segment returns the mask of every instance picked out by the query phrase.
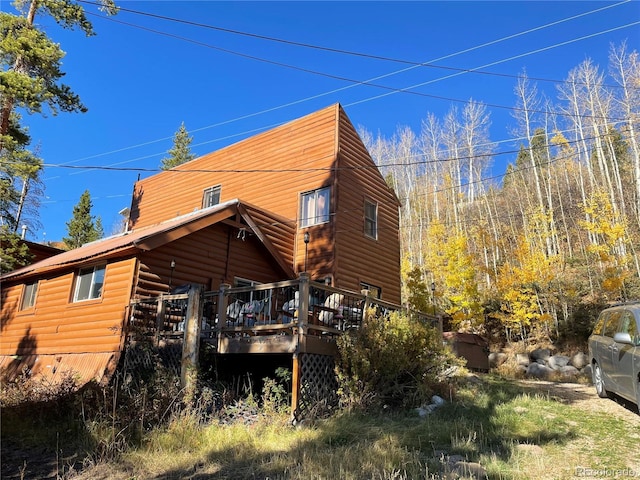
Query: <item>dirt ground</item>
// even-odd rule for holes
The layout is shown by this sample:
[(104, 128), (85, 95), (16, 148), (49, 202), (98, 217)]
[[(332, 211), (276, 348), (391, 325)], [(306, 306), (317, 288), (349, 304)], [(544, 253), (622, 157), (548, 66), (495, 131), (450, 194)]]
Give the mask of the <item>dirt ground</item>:
[(618, 397), (608, 398), (599, 398), (593, 385), (570, 383), (561, 383), (548, 381), (534, 380), (518, 380), (518, 383), (527, 389), (531, 389), (531, 391), (547, 395), (562, 402), (590, 412), (600, 412), (623, 419), (636, 425), (640, 426), (640, 417), (636, 405)]

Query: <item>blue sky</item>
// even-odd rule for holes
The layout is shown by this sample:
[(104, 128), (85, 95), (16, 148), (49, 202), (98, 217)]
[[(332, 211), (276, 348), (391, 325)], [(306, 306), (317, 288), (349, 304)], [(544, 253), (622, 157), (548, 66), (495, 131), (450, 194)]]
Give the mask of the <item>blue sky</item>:
[[(340, 101), (355, 126), (389, 137), (401, 126), (409, 126), (417, 133), (428, 111), (441, 118), (454, 105), (461, 107), (470, 99), (490, 104), (492, 141), (512, 139), (515, 77), (525, 69), (529, 76), (559, 81), (588, 57), (606, 71), (609, 47), (626, 40), (629, 50), (640, 49), (640, 2), (583, 1), (411, 2), (304, 2), (120, 1), (118, 6), (141, 13), (123, 11), (109, 20), (87, 4), (97, 36), (86, 38), (81, 32), (60, 30), (50, 18), (37, 17), (36, 22), (68, 52), (63, 62), (65, 79), (90, 110), (85, 114), (35, 115), (25, 117), (35, 148), (47, 166), (42, 176), (46, 189), (40, 214), (41, 229), (27, 233), (28, 240), (55, 241), (66, 235), (66, 223), (85, 188), (91, 192), (94, 215), (101, 216), (106, 234), (112, 233), (122, 208), (129, 206), (134, 180), (153, 174), (136, 169), (156, 169), (172, 144), (173, 135), (183, 121), (193, 138), (192, 151), (199, 156)], [(500, 75), (484, 75), (356, 56), (265, 40), (255, 35), (399, 60), (428, 63), (458, 69), (476, 69)], [(410, 87), (421, 95), (396, 92), (369, 85), (356, 85), (348, 80), (368, 81), (397, 89)], [(539, 81), (538, 89), (556, 99), (556, 83)], [(499, 174), (513, 157), (497, 156), (494, 168)], [(518, 143), (504, 142), (499, 149), (512, 150)], [(255, 36), (241, 35), (227, 30), (246, 32)]]

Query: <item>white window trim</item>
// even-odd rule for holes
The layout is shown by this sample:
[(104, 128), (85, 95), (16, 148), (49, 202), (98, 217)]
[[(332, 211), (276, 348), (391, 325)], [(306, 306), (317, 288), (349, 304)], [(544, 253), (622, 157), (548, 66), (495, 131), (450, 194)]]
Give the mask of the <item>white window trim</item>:
[[(370, 200), (365, 199), (364, 206), (364, 233), (366, 237), (376, 240), (378, 239), (378, 203)], [(368, 206), (373, 206), (375, 209), (374, 214), (374, 218), (368, 217)], [(368, 223), (371, 223), (373, 226), (373, 235), (369, 233)]]
[(35, 282), (31, 282), (24, 285), (22, 296), (20, 303), (20, 311), (27, 310), (31, 309), (35, 307), (39, 284), (36, 280)]
[[(216, 185), (207, 188), (203, 190), (202, 204), (202, 208), (207, 208), (219, 204), (221, 199), (221, 185)], [(214, 193), (217, 191), (218, 200), (216, 203), (212, 203), (208, 205), (206, 201), (209, 193), (210, 194)]]
[[(328, 186), (305, 192), (300, 195), (300, 227), (305, 228), (330, 222), (331, 212), (331, 187)], [(305, 199), (311, 196), (313, 194), (314, 210), (314, 215), (307, 215), (306, 208)], [(326, 204), (323, 212), (318, 212), (318, 198), (320, 198), (320, 194), (326, 192)]]
[[(73, 299), (73, 303), (99, 299), (102, 297), (106, 270), (106, 265), (98, 265), (93, 267), (82, 268), (76, 273)], [(87, 298), (79, 298), (81, 287), (85, 283), (82, 281), (88, 278), (88, 272), (91, 268), (91, 273)], [(102, 282), (98, 295), (94, 295), (93, 293), (97, 284), (96, 281), (96, 273), (101, 274)], [(84, 271), (86, 276), (82, 276)]]

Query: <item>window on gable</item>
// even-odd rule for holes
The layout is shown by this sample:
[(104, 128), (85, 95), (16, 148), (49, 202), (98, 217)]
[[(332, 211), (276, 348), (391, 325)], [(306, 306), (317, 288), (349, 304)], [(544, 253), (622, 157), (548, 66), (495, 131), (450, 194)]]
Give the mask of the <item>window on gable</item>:
[(365, 200), (364, 211), (364, 231), (365, 235), (374, 239), (377, 239), (377, 203), (372, 202)]
[(104, 265), (98, 266), (81, 269), (76, 276), (75, 287), (73, 299), (74, 302), (99, 298), (101, 298), (104, 281), (105, 271), (105, 267)]
[(326, 187), (314, 191), (303, 193), (301, 196), (301, 217), (300, 215), (301, 228), (328, 222), (330, 217), (330, 187)]
[(221, 186), (219, 185), (217, 186), (211, 187), (204, 190), (203, 197), (203, 201), (202, 208), (206, 208), (220, 203)]
[(25, 285), (23, 291), (22, 302), (21, 300), (20, 310), (25, 310), (34, 307), (37, 293), (38, 286), (38, 282), (36, 281), (26, 284)]

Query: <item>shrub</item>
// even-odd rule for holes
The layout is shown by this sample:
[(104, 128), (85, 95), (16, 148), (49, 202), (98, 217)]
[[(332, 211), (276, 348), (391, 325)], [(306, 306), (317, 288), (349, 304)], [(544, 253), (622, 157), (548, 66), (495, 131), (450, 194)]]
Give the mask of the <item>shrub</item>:
[(448, 348), (444, 346), (438, 330), (419, 321), (409, 318), (403, 313), (393, 312), (387, 316), (369, 316), (360, 329), (350, 331), (338, 340), (339, 353), (336, 365), (341, 403), (344, 407), (366, 409), (385, 406), (396, 407), (409, 407), (423, 404), (435, 393), (444, 390), (445, 372), (450, 371), (452, 366), (459, 365), (459, 361)]
[(267, 377), (263, 379), (262, 397), (263, 409), (265, 414), (286, 412), (290, 407), (291, 400), (290, 396), (291, 388), (291, 380), (292, 374), (290, 370), (282, 367), (278, 367), (275, 372), (276, 378)]

